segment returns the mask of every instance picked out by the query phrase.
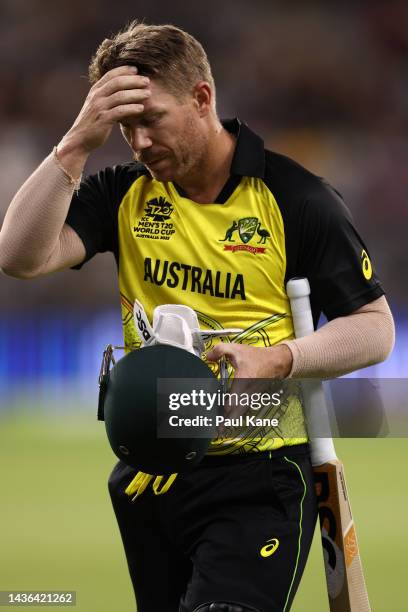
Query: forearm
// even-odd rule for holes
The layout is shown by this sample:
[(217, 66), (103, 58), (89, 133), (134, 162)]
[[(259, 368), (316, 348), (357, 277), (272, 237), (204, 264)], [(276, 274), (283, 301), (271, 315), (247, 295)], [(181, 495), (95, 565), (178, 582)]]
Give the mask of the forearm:
[(7, 212), (0, 235), (0, 268), (7, 274), (21, 278), (30, 278), (78, 264), (85, 258), (85, 248), (80, 238), (65, 222), (73, 194), (89, 154), (106, 142), (114, 126), (128, 117), (139, 117), (144, 111), (143, 102), (150, 97), (149, 79), (138, 74), (134, 66), (120, 66), (107, 72), (90, 90), (82, 108), (73, 125), (58, 145), (57, 154), (50, 154), (24, 184), (14, 198)]
[(22, 278), (36, 276), (47, 271), (47, 265), (51, 258), (55, 259), (54, 266), (60, 264), (73, 265), (84, 251), (81, 241), (69, 228), (63, 229), (74, 190), (78, 185), (77, 177), (66, 172), (53, 151), (41, 164), (22, 186), (13, 199), (6, 214), (0, 234), (0, 266), (5, 273)]
[(347, 317), (340, 317), (331, 321), (310, 336), (290, 341), (284, 342), (292, 352), (293, 360), (290, 376), (302, 378), (333, 378), (382, 361), (387, 357), (393, 348), (395, 336), (393, 318), (384, 296), (359, 309)]

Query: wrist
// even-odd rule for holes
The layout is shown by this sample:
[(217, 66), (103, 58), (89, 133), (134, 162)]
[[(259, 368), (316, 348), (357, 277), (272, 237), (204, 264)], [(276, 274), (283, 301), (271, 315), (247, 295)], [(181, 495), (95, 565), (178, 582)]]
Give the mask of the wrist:
[(290, 376), (292, 370), (293, 360), (293, 356), (292, 352), (289, 347), (285, 344), (279, 344), (269, 348), (268, 350), (270, 351), (271, 375), (272, 378), (277, 378), (282, 379), (286, 378)]
[(80, 141), (75, 135), (68, 132), (61, 140), (55, 148), (54, 153), (60, 165), (67, 175), (74, 180), (79, 181), (80, 179), (90, 152), (86, 150)]

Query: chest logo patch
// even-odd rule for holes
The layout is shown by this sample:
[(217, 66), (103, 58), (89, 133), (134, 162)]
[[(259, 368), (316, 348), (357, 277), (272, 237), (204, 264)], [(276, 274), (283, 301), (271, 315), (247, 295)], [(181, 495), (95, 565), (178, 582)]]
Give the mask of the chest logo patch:
[(152, 199), (146, 202), (143, 216), (134, 223), (133, 230), (134, 236), (138, 238), (142, 238), (154, 240), (169, 240), (175, 232), (171, 217), (174, 209), (173, 205), (162, 196)]
[(233, 252), (240, 251), (248, 251), (254, 254), (266, 252), (266, 247), (259, 247), (247, 244), (252, 241), (256, 244), (261, 244), (266, 245), (266, 241), (271, 238), (268, 230), (262, 227), (261, 223), (257, 217), (246, 217), (238, 220), (234, 220), (231, 226), (226, 230), (224, 238), (218, 240), (221, 242), (231, 243), (236, 242), (236, 238), (241, 241), (241, 244), (224, 244), (224, 251), (229, 251)]

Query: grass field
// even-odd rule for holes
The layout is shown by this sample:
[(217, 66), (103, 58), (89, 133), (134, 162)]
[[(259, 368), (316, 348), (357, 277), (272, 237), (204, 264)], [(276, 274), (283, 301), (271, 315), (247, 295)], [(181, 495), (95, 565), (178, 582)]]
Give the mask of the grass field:
[[(118, 531), (107, 493), (106, 478), (115, 460), (105, 438), (103, 423), (97, 422), (92, 414), (75, 415), (39, 416), (35, 419), (32, 414), (0, 419), (0, 483), (1, 487), (0, 526), (0, 590), (75, 590), (77, 594), (77, 609), (88, 612), (127, 612), (135, 609), (131, 587)], [(408, 608), (404, 585), (408, 547), (406, 528), (408, 439), (367, 440), (339, 440), (336, 446), (346, 465), (346, 471), (373, 612), (405, 612)], [(315, 537), (310, 559), (293, 607), (292, 612), (326, 612), (328, 608), (319, 538)], [(15, 609), (5, 605), (4, 610)]]

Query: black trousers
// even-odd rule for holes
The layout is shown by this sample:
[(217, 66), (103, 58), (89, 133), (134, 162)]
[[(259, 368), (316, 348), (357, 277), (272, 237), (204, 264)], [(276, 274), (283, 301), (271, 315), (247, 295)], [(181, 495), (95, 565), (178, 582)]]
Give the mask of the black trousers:
[(119, 461), (109, 478), (109, 490), (122, 538), (136, 598), (138, 612), (192, 612), (201, 604), (219, 601), (232, 602), (254, 608), (258, 612), (287, 612), (290, 608), (306, 563), (316, 523), (317, 510), (312, 470), (308, 445), (299, 445), (272, 452), (224, 456), (208, 456), (191, 472), (178, 476), (168, 492), (157, 497), (149, 487), (134, 503), (123, 491), (137, 472)]

